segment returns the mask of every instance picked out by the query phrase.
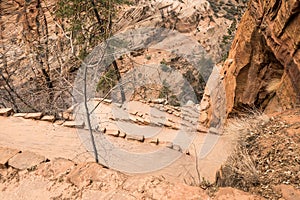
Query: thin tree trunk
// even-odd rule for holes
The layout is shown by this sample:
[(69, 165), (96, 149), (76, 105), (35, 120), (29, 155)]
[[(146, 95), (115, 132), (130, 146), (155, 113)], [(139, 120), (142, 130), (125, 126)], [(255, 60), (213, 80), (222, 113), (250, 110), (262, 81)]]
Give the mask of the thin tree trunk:
[(104, 31), (103, 22), (99, 14), (95, 3), (94, 0), (90, 0), (91, 4), (92, 4), (93, 10), (97, 20), (100, 27), (100, 30), (102, 34)]
[(87, 83), (86, 85), (87, 79), (87, 68), (88, 68), (87, 64), (84, 64), (84, 84), (83, 88), (84, 96), (84, 105), (86, 113), (88, 129), (89, 129), (90, 136), (93, 149), (94, 152), (95, 162), (99, 162), (98, 158), (98, 154), (96, 145), (90, 120), (90, 113), (88, 108), (87, 95)]
[(117, 75), (117, 79), (118, 81), (121, 94), (121, 98), (122, 102), (120, 103), (124, 103), (126, 100), (126, 98), (123, 86), (121, 80), (122, 82), (121, 77), (121, 75), (116, 61), (114, 59), (113, 64), (113, 65), (116, 75)]

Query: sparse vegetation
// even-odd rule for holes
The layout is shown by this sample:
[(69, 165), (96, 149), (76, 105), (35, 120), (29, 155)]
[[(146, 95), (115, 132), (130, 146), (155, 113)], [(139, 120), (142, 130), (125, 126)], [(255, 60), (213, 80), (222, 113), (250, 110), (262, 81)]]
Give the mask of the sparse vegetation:
[(230, 157), (217, 175), (217, 186), (225, 187), (228, 186), (237, 188), (248, 192), (255, 193), (269, 199), (280, 199), (280, 194), (272, 189), (275, 185), (282, 184), (291, 185), (296, 188), (300, 187), (299, 179), (297, 178), (298, 174), (299, 159), (291, 159), (296, 157), (300, 153), (296, 143), (291, 141), (295, 141), (296, 137), (290, 137), (286, 135), (286, 130), (291, 127), (295, 126), (297, 124), (287, 124), (282, 120), (280, 116), (275, 118), (269, 118), (262, 114), (256, 112), (252, 115), (249, 115), (245, 118), (241, 118), (236, 121), (236, 125), (231, 128), (227, 129), (227, 131), (236, 132), (239, 138), (235, 151)]
[(222, 59), (220, 60), (225, 61), (227, 59), (229, 52), (229, 50), (235, 34), (237, 23), (235, 19), (233, 19), (233, 21), (229, 28), (227, 30), (227, 35), (224, 35), (220, 45), (221, 48), (223, 53), (222, 54)]
[(171, 92), (169, 84), (166, 81), (165, 79), (163, 82), (163, 84), (159, 92), (159, 94), (158, 98), (162, 98), (167, 99), (169, 105), (175, 106), (179, 106), (180, 104), (176, 96), (177, 95), (172, 94), (172, 90)]
[(115, 71), (111, 66), (104, 75), (102, 75), (97, 85), (96, 90), (100, 96), (100, 97), (104, 97), (117, 83), (118, 82), (117, 77), (117, 75)]

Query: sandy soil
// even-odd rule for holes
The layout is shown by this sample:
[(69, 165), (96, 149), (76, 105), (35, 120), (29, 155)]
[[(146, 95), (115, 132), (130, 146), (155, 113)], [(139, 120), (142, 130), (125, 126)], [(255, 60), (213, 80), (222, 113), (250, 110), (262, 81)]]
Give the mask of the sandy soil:
[(60, 157), (73, 160), (78, 162), (89, 161), (93, 160), (90, 154), (86, 152), (86, 150), (82, 143), (78, 137), (75, 129), (68, 128), (57, 125), (47, 122), (30, 120), (21, 118), (13, 117), (5, 118), (7, 117), (0, 117), (0, 146), (5, 147), (13, 148), (21, 150), (26, 150), (34, 152), (44, 156), (50, 159)]

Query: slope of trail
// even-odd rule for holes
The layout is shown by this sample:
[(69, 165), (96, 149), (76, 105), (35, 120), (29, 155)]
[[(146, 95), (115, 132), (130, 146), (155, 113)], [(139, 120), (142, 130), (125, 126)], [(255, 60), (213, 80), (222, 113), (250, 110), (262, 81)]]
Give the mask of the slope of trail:
[[(200, 181), (203, 177), (211, 182), (215, 181), (215, 174), (231, 152), (233, 138), (229, 135), (217, 136), (204, 133), (195, 133), (195, 137), (192, 143), (187, 150), (188, 154), (164, 146), (169, 142), (177, 143), (174, 139), (176, 131), (169, 128), (164, 127), (154, 137), (162, 141), (162, 145), (156, 145), (149, 142), (150, 138), (144, 142), (131, 141), (123, 138), (104, 135), (110, 143), (114, 144), (115, 148), (132, 152), (143, 153), (146, 161), (152, 160), (152, 165), (162, 166), (160, 170), (152, 171), (145, 174), (158, 175), (162, 175), (170, 180), (183, 181), (193, 184)], [(85, 130), (81, 129), (79, 135), (77, 129), (68, 128), (46, 122), (30, 120), (14, 117), (0, 117), (0, 146), (5, 147), (14, 148), (22, 151), (27, 150), (42, 155), (51, 160), (60, 157), (72, 160), (78, 163), (88, 161), (93, 161), (92, 155), (87, 151), (83, 141), (89, 140), (89, 133)], [(135, 124), (131, 121), (126, 121), (116, 118), (110, 121), (102, 116), (103, 121), (102, 126), (105, 125), (108, 131), (115, 131), (120, 128), (120, 123), (114, 124), (111, 122), (120, 120), (120, 122), (132, 127), (143, 126)], [(151, 158), (151, 154), (146, 152), (153, 152), (160, 150), (167, 155), (176, 154), (178, 158), (168, 164), (164, 164), (163, 157), (155, 157)], [(101, 104), (101, 109), (105, 115), (104, 111), (108, 113), (107, 118), (111, 118), (112, 111), (110, 109), (112, 105)], [(199, 155), (202, 150), (206, 148), (207, 143), (212, 143), (213, 145), (206, 155), (196, 158), (195, 153)], [(139, 103), (133, 103), (133, 107), (137, 110), (133, 110), (128, 107), (128, 112), (141, 112)], [(126, 156), (112, 162), (122, 162), (124, 166), (130, 165), (130, 159), (127, 164)], [(142, 156), (139, 163), (137, 160), (136, 167), (144, 165)], [(166, 122), (167, 117), (171, 117), (166, 111), (163, 121)], [(124, 170), (126, 172), (132, 172), (132, 169)], [(147, 108), (145, 103), (142, 108)], [(177, 144), (181, 144), (179, 140)]]

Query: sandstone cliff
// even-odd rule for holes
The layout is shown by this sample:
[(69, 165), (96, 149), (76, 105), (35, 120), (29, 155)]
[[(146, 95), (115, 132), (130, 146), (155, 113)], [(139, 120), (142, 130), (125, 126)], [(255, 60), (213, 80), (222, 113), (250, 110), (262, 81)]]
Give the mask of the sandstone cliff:
[(300, 30), (299, 26), (300, 20), (300, 0), (251, 0), (247, 9), (240, 23), (228, 57), (222, 69), (222, 75), (224, 75), (224, 80), (226, 95), (226, 108), (227, 114), (242, 107), (252, 107), (261, 108), (271, 112), (296, 107), (300, 102), (300, 53), (299, 49), (300, 41)]

